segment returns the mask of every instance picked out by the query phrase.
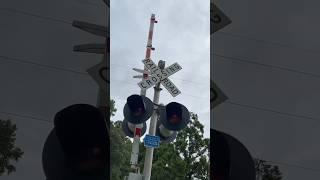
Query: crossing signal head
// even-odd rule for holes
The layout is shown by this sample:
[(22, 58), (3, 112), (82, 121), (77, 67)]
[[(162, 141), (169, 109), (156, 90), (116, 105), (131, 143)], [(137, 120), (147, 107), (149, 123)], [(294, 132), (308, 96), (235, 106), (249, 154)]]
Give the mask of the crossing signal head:
[(178, 131), (186, 127), (190, 120), (190, 114), (187, 108), (183, 105), (175, 102), (171, 102), (165, 106), (165, 108), (160, 109), (160, 120), (164, 127), (168, 129), (168, 130), (177, 131)]
[(212, 161), (211, 171), (210, 173), (215, 180), (218, 179), (236, 180), (240, 179), (251, 180), (256, 180), (256, 174), (255, 165), (252, 157), (250, 153), (246, 147), (238, 140), (234, 137), (225, 133), (212, 129), (210, 129), (210, 136), (214, 138), (210, 138), (210, 150), (211, 148), (210, 158)]
[(126, 103), (123, 111), (125, 119), (129, 122), (133, 124), (141, 124), (147, 121), (151, 116), (153, 112), (153, 105), (152, 101), (148, 98), (144, 96), (136, 95), (132, 95), (127, 98), (127, 103)]
[[(53, 161), (52, 167), (63, 166), (65, 167), (65, 172), (59, 172), (63, 174), (68, 173), (72, 177), (84, 176), (87, 177), (107, 177), (108, 163), (109, 134), (108, 132), (106, 120), (102, 112), (97, 108), (88, 104), (76, 104), (67, 107), (58, 112), (55, 116), (54, 121), (54, 128), (45, 145), (44, 154), (44, 163), (49, 164), (51, 163), (45, 161)], [(54, 173), (50, 167), (45, 171), (49, 174), (54, 174)], [(62, 165), (57, 164), (54, 159), (58, 159), (60, 157)], [(57, 153), (61, 148), (61, 153)], [(59, 145), (59, 148), (55, 147)], [(51, 165), (47, 166), (51, 167)]]
[(127, 98), (127, 103), (131, 111), (132, 115), (132, 116), (137, 117), (138, 117), (144, 114), (146, 110), (145, 103), (143, 101), (142, 97), (138, 95), (133, 95)]
[(181, 130), (186, 127), (190, 120), (190, 114), (187, 108), (183, 105), (176, 102), (172, 102), (163, 107), (159, 107), (159, 113), (160, 115), (159, 120), (157, 123), (156, 135), (160, 137), (161, 142), (167, 143), (170, 142), (174, 141), (177, 135), (177, 131)]
[(178, 124), (182, 121), (182, 108), (180, 104), (175, 102), (171, 102), (173, 103), (169, 103), (166, 107), (166, 113), (168, 122), (173, 125)]
[(160, 141), (163, 143), (169, 143), (175, 141), (173, 140), (177, 137), (177, 133), (176, 131), (172, 131), (167, 129), (162, 125), (160, 121), (157, 122), (156, 136), (159, 136), (160, 137)]

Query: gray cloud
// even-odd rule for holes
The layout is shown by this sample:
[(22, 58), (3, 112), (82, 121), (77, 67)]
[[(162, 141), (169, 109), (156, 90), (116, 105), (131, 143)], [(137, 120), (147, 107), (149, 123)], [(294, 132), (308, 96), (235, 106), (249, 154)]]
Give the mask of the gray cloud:
[[(152, 53), (152, 58), (155, 62), (161, 59), (166, 61), (166, 67), (176, 62), (181, 65), (183, 69), (170, 77), (171, 81), (183, 92), (178, 96), (174, 98), (165, 89), (161, 92), (160, 101), (165, 104), (174, 101), (185, 104), (189, 110), (198, 113), (200, 121), (206, 125), (205, 137), (209, 137), (209, 71), (210, 73), (209, 60), (209, 2), (205, 1), (190, 2), (186, 3), (180, 0), (175, 1), (166, 2), (156, 1), (151, 3), (150, 1), (142, 1), (138, 3), (131, 1), (118, 1), (111, 5), (111, 13), (111, 98), (115, 97), (118, 111), (113, 120), (123, 120), (122, 111), (126, 98), (132, 94), (139, 94), (140, 90), (137, 84), (141, 80), (132, 78), (133, 75), (140, 74), (131, 70), (133, 67), (142, 69), (143, 65), (141, 61), (145, 56), (145, 50), (149, 26), (149, 20), (152, 13), (156, 14), (157, 23), (154, 28), (153, 43), (155, 49)], [(153, 89), (147, 91), (147, 96), (153, 100)]]

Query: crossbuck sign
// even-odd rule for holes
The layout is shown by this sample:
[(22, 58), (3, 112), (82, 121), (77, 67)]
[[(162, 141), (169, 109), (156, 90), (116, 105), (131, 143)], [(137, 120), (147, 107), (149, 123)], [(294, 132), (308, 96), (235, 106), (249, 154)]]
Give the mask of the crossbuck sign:
[(175, 63), (168, 67), (164, 69), (160, 69), (151, 59), (144, 59), (142, 61), (147, 68), (151, 72), (151, 76), (150, 76), (146, 79), (145, 79), (138, 83), (138, 86), (142, 89), (147, 89), (160, 82), (169, 92), (173, 97), (174, 97), (180, 94), (181, 93), (179, 89), (174, 85), (168, 77), (182, 69), (182, 67), (177, 63)]

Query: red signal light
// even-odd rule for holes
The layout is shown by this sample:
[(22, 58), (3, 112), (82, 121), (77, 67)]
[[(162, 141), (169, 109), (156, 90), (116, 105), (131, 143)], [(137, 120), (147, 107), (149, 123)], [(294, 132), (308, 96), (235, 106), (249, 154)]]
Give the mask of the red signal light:
[(134, 132), (135, 136), (137, 136), (141, 137), (142, 131), (142, 129), (140, 128), (135, 128), (135, 134)]
[(138, 95), (133, 95), (127, 98), (127, 103), (130, 109), (131, 109), (132, 115), (133, 116), (137, 117), (143, 115), (146, 111), (144, 103), (142, 97), (141, 97)]
[(138, 108), (133, 112), (132, 113), (133, 116), (141, 116), (144, 112), (143, 108), (140, 107)]
[(177, 124), (181, 121), (181, 117), (180, 117), (176, 114), (174, 114), (169, 117), (169, 122), (172, 124)]
[(182, 110), (180, 104), (173, 102), (171, 103), (169, 103), (166, 107), (167, 114), (167, 118), (170, 124), (179, 124), (181, 122), (182, 118)]

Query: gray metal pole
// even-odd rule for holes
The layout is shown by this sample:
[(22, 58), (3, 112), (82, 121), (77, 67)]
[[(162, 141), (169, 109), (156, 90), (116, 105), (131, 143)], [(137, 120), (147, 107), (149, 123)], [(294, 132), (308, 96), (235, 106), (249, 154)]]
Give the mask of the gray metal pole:
[[(138, 157), (139, 151), (140, 137), (136, 136), (135, 136), (133, 140), (131, 156), (131, 168), (134, 169), (137, 174), (136, 173), (134, 178), (134, 174), (130, 173), (128, 179), (129, 180), (133, 180), (136, 178), (138, 179), (140, 178), (139, 173), (140, 175), (140, 170), (138, 164)], [(148, 59), (152, 58), (151, 57), (151, 52), (153, 48), (152, 45), (152, 39), (153, 33), (154, 23), (156, 23), (155, 16), (155, 14), (151, 14), (149, 30), (148, 39), (146, 50), (146, 54), (145, 58)], [(141, 88), (140, 95), (142, 96), (146, 96), (146, 90), (142, 89)], [(146, 71), (148, 70), (146, 66), (144, 66), (144, 70)], [(144, 78), (146, 77), (142, 77), (142, 80), (146, 79)], [(139, 128), (141, 128), (140, 126)], [(133, 176), (130, 176), (131, 175)]]
[[(135, 136), (133, 140), (131, 156), (131, 168), (135, 170), (135, 172), (139, 174), (140, 168), (139, 170), (138, 161), (139, 147), (140, 141), (140, 137), (136, 136)], [(147, 45), (146, 50), (146, 54), (145, 58), (148, 59), (151, 57), (152, 45), (152, 40), (154, 24), (156, 22), (155, 18), (155, 14), (151, 14), (149, 31)], [(141, 88), (140, 95), (142, 96), (146, 96), (146, 90), (142, 89)], [(148, 70), (146, 66), (144, 66), (144, 70), (146, 71)], [(142, 77), (142, 80), (146, 79), (144, 78), (146, 77)], [(129, 180), (131, 180), (130, 177), (129, 175)], [(135, 128), (137, 128), (136, 126)], [(139, 128), (141, 128), (140, 126)]]
[[(151, 176), (152, 162), (153, 158), (153, 154), (154, 148), (148, 147), (147, 146), (146, 151), (144, 166), (143, 174), (144, 176), (144, 180), (150, 180)], [(156, 111), (154, 110), (153, 114), (150, 121), (149, 131), (149, 135), (155, 135), (156, 131), (156, 127), (158, 115)], [(156, 84), (156, 85), (154, 88), (154, 94), (153, 103), (156, 104), (160, 103), (159, 102), (160, 92), (162, 90), (160, 87), (160, 82)], [(159, 61), (159, 63), (158, 65), (160, 69), (164, 69), (165, 63), (164, 65), (164, 61)], [(155, 105), (153, 106), (156, 107)]]

